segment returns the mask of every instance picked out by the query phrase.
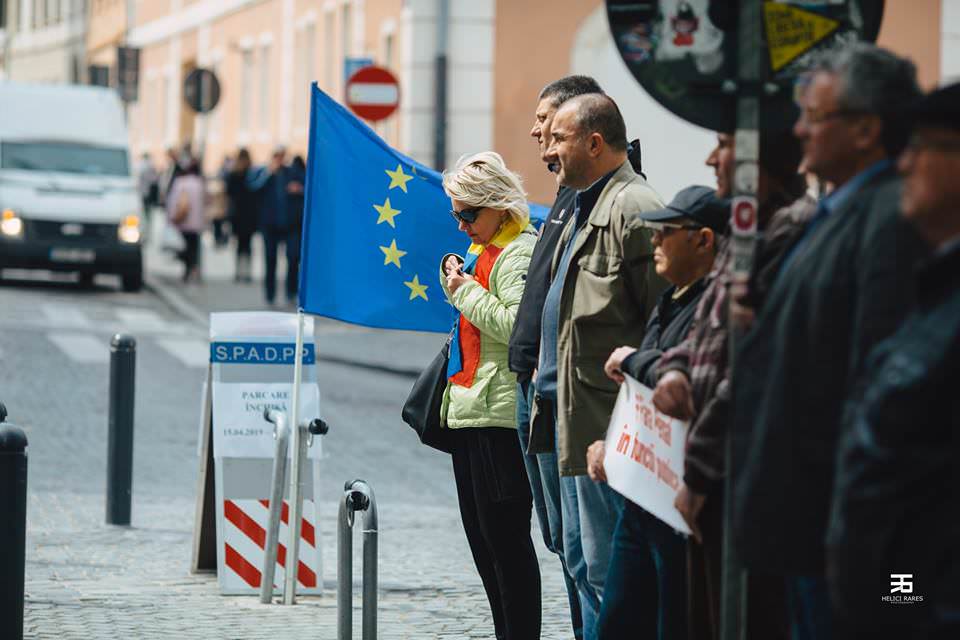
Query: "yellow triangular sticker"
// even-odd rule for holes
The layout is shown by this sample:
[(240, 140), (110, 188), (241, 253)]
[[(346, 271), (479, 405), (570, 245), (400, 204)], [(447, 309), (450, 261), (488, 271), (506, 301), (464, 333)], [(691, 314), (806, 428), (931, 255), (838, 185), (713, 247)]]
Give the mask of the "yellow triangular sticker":
[(790, 5), (778, 2), (765, 2), (763, 6), (768, 48), (772, 70), (776, 72), (832, 34), (839, 28), (841, 22)]

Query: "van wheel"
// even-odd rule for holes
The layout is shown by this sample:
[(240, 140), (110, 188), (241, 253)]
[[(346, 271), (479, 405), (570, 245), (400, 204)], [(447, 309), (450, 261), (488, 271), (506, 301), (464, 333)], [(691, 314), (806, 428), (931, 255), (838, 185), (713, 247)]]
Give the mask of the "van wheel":
[(122, 287), (124, 292), (137, 292), (141, 290), (143, 285), (143, 279), (142, 272), (134, 272), (136, 273), (127, 274), (122, 276)]

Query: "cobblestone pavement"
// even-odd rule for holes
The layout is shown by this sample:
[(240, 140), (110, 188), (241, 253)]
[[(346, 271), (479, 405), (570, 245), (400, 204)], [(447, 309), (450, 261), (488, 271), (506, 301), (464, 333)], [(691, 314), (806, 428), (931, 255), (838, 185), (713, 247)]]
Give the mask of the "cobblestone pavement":
[[(321, 509), (325, 572), (325, 595), (299, 597), (296, 606), (262, 605), (255, 596), (220, 596), (215, 576), (189, 574), (194, 503), (187, 498), (138, 500), (131, 528), (103, 525), (104, 502), (101, 495), (30, 492), (24, 636), (37, 639), (142, 638), (264, 639), (290, 638), (331, 639), (336, 637), (336, 575), (335, 504), (325, 503)], [(380, 547), (379, 638), (492, 638), (492, 620), (454, 508), (384, 505), (380, 506)], [(557, 561), (538, 543), (543, 576), (544, 612), (543, 638), (570, 638), (566, 602)], [(354, 599), (354, 630), (359, 638), (361, 614), (358, 577)], [(360, 575), (362, 544), (355, 539), (354, 575)]]
[[(449, 458), (417, 444), (410, 430), (399, 421), (399, 407), (411, 384), (409, 376), (388, 369), (398, 359), (417, 367), (417, 358), (430, 360), (439, 342), (437, 335), (374, 331), (318, 320), (319, 377), (322, 413), (332, 428), (325, 440), (320, 505), (326, 595), (301, 598), (296, 606), (262, 605), (252, 596), (221, 596), (215, 575), (190, 575), (197, 466), (197, 433), (207, 334), (201, 323), (187, 320), (149, 292), (132, 295), (118, 292), (106, 278), (87, 291), (69, 283), (30, 280), (0, 283), (0, 397), (10, 409), (10, 421), (27, 431), (29, 463), (25, 619), (26, 638), (124, 638), (283, 639), (336, 637), (336, 502), (345, 479), (364, 478), (375, 489), (380, 509), (380, 638), (493, 638), (489, 609), (460, 524)], [(132, 528), (105, 525), (108, 340), (115, 331), (127, 331), (138, 337)], [(571, 638), (559, 562), (544, 550), (536, 525), (531, 533), (541, 558), (544, 605), (543, 638)], [(221, 307), (218, 297), (241, 293), (206, 294), (198, 287), (192, 303), (201, 314)], [(359, 593), (355, 595), (354, 636), (360, 635)], [(241, 307), (251, 308), (258, 290), (250, 287)], [(359, 577), (361, 542), (355, 541), (354, 570)], [(175, 274), (160, 275), (176, 286)]]

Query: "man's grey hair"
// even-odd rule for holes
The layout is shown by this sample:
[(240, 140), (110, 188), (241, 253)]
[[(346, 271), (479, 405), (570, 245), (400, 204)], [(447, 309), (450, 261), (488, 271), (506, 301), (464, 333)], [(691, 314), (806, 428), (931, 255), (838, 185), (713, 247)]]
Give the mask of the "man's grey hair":
[(604, 93), (595, 79), (589, 76), (581, 75), (570, 75), (554, 81), (545, 86), (539, 94), (538, 101), (550, 98), (552, 106), (556, 108), (568, 100), (581, 95), (596, 93)]
[(627, 151), (627, 141), (625, 123), (621, 113), (614, 100), (605, 94), (587, 94), (571, 99), (564, 109), (574, 109), (576, 130), (582, 135), (588, 136), (594, 133), (599, 133), (609, 147), (617, 151)]
[(839, 79), (838, 106), (843, 109), (879, 115), (883, 119), (884, 127), (882, 142), (887, 153), (892, 155), (901, 151), (906, 141), (906, 129), (903, 125), (900, 113), (904, 107), (918, 99), (923, 94), (916, 80), (916, 67), (911, 60), (901, 57), (885, 49), (863, 42), (857, 42), (846, 47), (828, 58), (823, 58), (814, 70), (829, 73)]

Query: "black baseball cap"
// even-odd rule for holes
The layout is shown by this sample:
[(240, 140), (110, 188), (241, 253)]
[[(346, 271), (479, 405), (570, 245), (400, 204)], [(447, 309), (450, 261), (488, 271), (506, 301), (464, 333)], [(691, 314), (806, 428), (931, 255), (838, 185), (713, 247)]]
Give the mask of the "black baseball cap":
[(653, 223), (664, 223), (668, 222), (677, 223), (683, 220), (691, 221), (700, 226), (709, 228), (718, 234), (726, 232), (730, 216), (730, 200), (717, 197), (715, 189), (709, 187), (697, 185), (688, 187), (678, 192), (671, 202), (663, 209), (643, 213), (639, 215), (642, 220)]
[(960, 131), (960, 83), (955, 83), (930, 92), (916, 101), (906, 109), (906, 117), (911, 126), (937, 126)]

